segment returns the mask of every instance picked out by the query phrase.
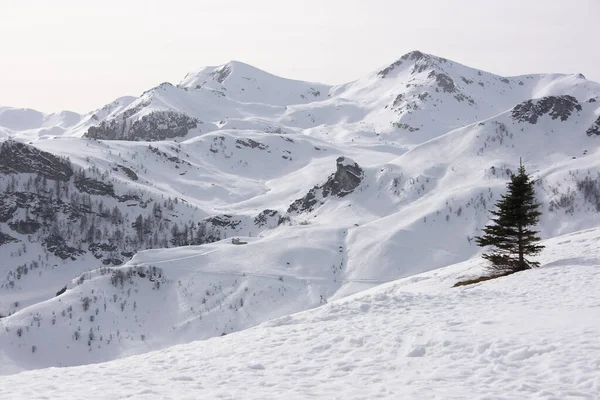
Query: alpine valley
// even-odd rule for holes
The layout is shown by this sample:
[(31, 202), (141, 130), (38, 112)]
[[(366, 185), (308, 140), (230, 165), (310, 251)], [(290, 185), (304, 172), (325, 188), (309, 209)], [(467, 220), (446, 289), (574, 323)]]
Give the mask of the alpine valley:
[[(188, 73), (179, 84), (164, 83), (135, 97), (124, 97), (84, 115), (68, 111), (46, 114), (30, 109), (0, 108), (0, 373), (105, 362), (178, 345), (186, 351), (215, 352), (208, 344), (220, 341), (238, 349), (250, 345), (237, 332), (270, 321), (249, 331), (248, 340), (264, 340), (290, 317), (308, 324), (340, 317), (342, 310), (368, 311), (357, 304), (367, 296), (371, 309), (398, 304), (389, 299), (397, 298), (417, 309), (437, 295), (424, 293), (418, 281), (428, 279), (454, 296), (471, 293), (468, 288), (450, 289), (454, 281), (482, 273), (481, 250), (472, 239), (489, 220), (491, 210), (522, 159), (533, 179), (543, 215), (538, 229), (549, 251), (541, 254), (542, 269), (521, 273), (529, 278), (537, 273), (552, 285), (546, 265), (583, 265), (568, 282), (598, 281), (598, 241), (600, 237), (600, 85), (580, 75), (544, 74), (504, 77), (415, 50), (357, 80), (337, 86), (284, 79), (237, 61)], [(575, 255), (560, 256), (568, 237), (580, 238)], [(517, 275), (492, 285), (500, 294), (519, 282)], [(465, 298), (473, 308), (479, 305), (477, 298)], [(408, 350), (424, 356), (420, 345)], [(251, 370), (264, 368), (248, 359)]]

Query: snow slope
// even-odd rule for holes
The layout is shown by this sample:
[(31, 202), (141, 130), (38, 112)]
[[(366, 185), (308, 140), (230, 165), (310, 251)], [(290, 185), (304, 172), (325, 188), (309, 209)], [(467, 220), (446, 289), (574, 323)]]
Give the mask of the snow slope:
[[(505, 78), (420, 52), (411, 52), (392, 64), (348, 84), (333, 87), (283, 79), (236, 61), (190, 74), (177, 86), (165, 83), (137, 97), (124, 97), (75, 121), (29, 112), (31, 120), (10, 109), (0, 121), (0, 146), (6, 137), (30, 144), (33, 153), (41, 149), (40, 164), (55, 156), (69, 158), (74, 176), (58, 183), (24, 166), (15, 174), (13, 166), (0, 164), (0, 310), (0, 340), (4, 361), (0, 373), (54, 366), (70, 366), (106, 361), (246, 329), (270, 319), (315, 307), (378, 285), (474, 258), (480, 250), (473, 241), (521, 158), (534, 178), (543, 213), (540, 229), (544, 239), (600, 226), (600, 102), (600, 85), (577, 75), (547, 74)], [(357, 184), (334, 194), (331, 188), (341, 169), (358, 163)], [(63, 211), (47, 215), (48, 203)], [(231, 237), (240, 238), (246, 245), (232, 245)], [(42, 129), (59, 129), (62, 134), (52, 134)], [(352, 170), (341, 181), (352, 182)], [(60, 257), (62, 245), (70, 254)]]
[(94, 399), (143, 398), (181, 399), (214, 398), (236, 399), (299, 398), (393, 399), (402, 398), (435, 399), (505, 399), (526, 398), (549, 399), (597, 399), (600, 395), (600, 365), (598, 361), (600, 324), (596, 314), (600, 299), (597, 289), (600, 284), (600, 261), (596, 249), (600, 240), (600, 230), (592, 228), (544, 241), (547, 248), (540, 260), (544, 267), (467, 287), (450, 288), (457, 280), (480, 273), (481, 262), (476, 259), (400, 280), (324, 305), (316, 309), (275, 319), (246, 331), (106, 363), (59, 369), (51, 368), (2, 377), (1, 398), (55, 399), (84, 397)]

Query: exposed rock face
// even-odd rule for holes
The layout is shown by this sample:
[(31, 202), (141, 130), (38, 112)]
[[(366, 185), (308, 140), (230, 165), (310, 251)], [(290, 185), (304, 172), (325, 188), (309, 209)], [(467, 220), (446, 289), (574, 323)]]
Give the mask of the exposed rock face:
[(221, 84), (223, 84), (225, 80), (231, 73), (231, 68), (228, 64), (224, 66), (211, 72), (210, 75), (216, 81)]
[(16, 239), (9, 235), (0, 232), (0, 246), (4, 244), (10, 243), (12, 242), (16, 242), (20, 241)]
[(265, 209), (254, 218), (254, 224), (258, 227), (263, 227), (272, 228), (276, 227), (286, 221), (286, 218), (277, 211), (275, 210)]
[(104, 257), (105, 259), (105, 253), (109, 253), (118, 251), (117, 246), (113, 245), (115, 244), (105, 243), (90, 243), (88, 246), (88, 250), (93, 254), (95, 258), (100, 259)]
[(417, 127), (413, 127), (407, 124), (398, 122), (396, 122), (392, 125), (398, 128), (406, 130), (410, 132), (420, 131), (419, 130), (421, 129)]
[(26, 144), (11, 140), (8, 140), (0, 145), (0, 173), (5, 173), (9, 174), (16, 173), (33, 173), (38, 174), (48, 179), (56, 180), (65, 182), (69, 180), (73, 173), (71, 165), (68, 159), (58, 157), (50, 153), (41, 151), (34, 147)]
[(11, 223), (9, 225), (11, 229), (21, 234), (32, 234), (37, 232), (41, 228), (41, 224), (34, 220), (29, 219), (27, 220), (18, 220)]
[[(137, 195), (133, 194), (117, 195), (112, 184), (103, 182), (95, 179), (86, 177), (82, 175), (77, 175), (74, 181), (75, 186), (80, 192), (90, 194), (90, 195), (107, 196), (115, 198), (120, 202), (131, 201), (141, 201), (141, 198)], [(143, 203), (141, 207), (144, 207)]]
[(77, 256), (85, 254), (85, 251), (79, 250), (73, 247), (67, 245), (64, 239), (59, 235), (50, 235), (43, 241), (43, 245), (45, 246), (48, 251), (54, 254), (64, 260), (68, 259), (75, 260)]
[(109, 140), (128, 140), (137, 141), (141, 140), (154, 141), (178, 137), (182, 137), (188, 134), (189, 130), (197, 128), (200, 121), (185, 114), (172, 111), (156, 111), (142, 117), (138, 120), (132, 123), (126, 119), (130, 116), (127, 112), (122, 114), (122, 119), (115, 119), (108, 121), (102, 121), (100, 125), (96, 127), (90, 127), (84, 136), (91, 138)]
[(50, 221), (58, 213), (64, 213), (70, 220), (75, 220), (81, 217), (82, 215), (91, 213), (89, 206), (82, 204), (78, 204), (68, 203), (62, 200), (39, 194), (30, 192), (16, 192), (0, 194), (0, 222), (8, 222), (15, 214), (18, 209), (23, 209), (28, 211), (33, 217), (41, 219), (43, 221)]
[(252, 148), (259, 148), (260, 150), (264, 150), (268, 149), (269, 146), (265, 144), (255, 141), (251, 139), (237, 139), (236, 142), (236, 147), (238, 148), (242, 148), (241, 146)]
[(350, 159), (343, 157), (339, 157), (336, 161), (336, 165), (337, 169), (335, 174), (329, 178), (323, 186), (323, 192), (324, 196), (335, 195), (333, 196), (343, 197), (353, 192), (356, 187), (358, 187), (364, 176), (364, 172), (357, 163)]
[(130, 179), (133, 181), (137, 181), (139, 179), (137, 175), (132, 169), (119, 164), (118, 166), (128, 177)]
[(322, 204), (325, 198), (330, 196), (343, 197), (353, 192), (360, 184), (364, 176), (364, 172), (357, 163), (350, 159), (345, 157), (339, 157), (336, 161), (336, 165), (337, 169), (335, 174), (331, 175), (323, 185), (313, 187), (304, 197), (293, 202), (288, 209), (288, 213), (298, 212), (311, 211), (317, 206)]
[(106, 183), (90, 178), (84, 177), (82, 176), (75, 179), (75, 186), (79, 191), (93, 195), (106, 196), (115, 197), (114, 189), (112, 184)]
[(539, 99), (532, 99), (519, 104), (512, 109), (512, 118), (517, 121), (522, 122), (527, 122), (531, 124), (536, 124), (539, 117), (548, 114), (554, 119), (560, 118), (561, 121), (566, 121), (574, 110), (581, 111), (582, 107), (574, 96), (566, 95), (561, 96), (550, 96)]
[(447, 75), (443, 73), (436, 73), (435, 71), (431, 71), (428, 76), (428, 78), (435, 78), (438, 86), (440, 88), (444, 91), (442, 92), (452, 93), (456, 92), (456, 88), (453, 80)]
[(586, 132), (588, 136), (593, 136), (591, 135), (600, 136), (600, 118), (599, 116), (595, 122), (594, 122), (590, 128), (588, 128)]
[(439, 64), (446, 63), (448, 60), (438, 57), (434, 57), (423, 53), (419, 51), (413, 51), (404, 55), (398, 60), (382, 70), (377, 73), (380, 78), (384, 78), (392, 71), (397, 67), (401, 66), (405, 62), (413, 60), (414, 64), (410, 74), (414, 74), (422, 72), (429, 68), (433, 67)]
[(229, 227), (234, 229), (242, 222), (231, 215), (225, 214), (223, 215), (219, 215), (212, 217), (206, 219), (205, 222), (217, 227)]

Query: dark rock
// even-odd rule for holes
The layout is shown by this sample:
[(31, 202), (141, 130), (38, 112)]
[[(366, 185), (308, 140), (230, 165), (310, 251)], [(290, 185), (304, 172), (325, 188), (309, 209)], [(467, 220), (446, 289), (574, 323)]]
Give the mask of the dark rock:
[(336, 164), (337, 169), (335, 174), (329, 178), (323, 186), (323, 194), (325, 197), (331, 195), (343, 197), (350, 193), (352, 193), (355, 188), (358, 187), (364, 176), (364, 173), (358, 164), (348, 158), (342, 157), (338, 157)]
[(266, 150), (269, 146), (265, 144), (258, 142), (255, 141), (251, 139), (245, 139), (247, 140), (241, 139), (237, 139), (235, 144), (240, 145), (245, 147), (254, 148), (258, 148), (262, 150)]
[[(377, 73), (380, 78), (385, 78), (390, 72), (401, 65), (406, 61), (413, 61), (417, 62), (423, 60), (427, 61), (433, 57), (418, 51), (413, 51), (404, 55), (398, 60), (382, 70)], [(413, 70), (413, 73), (418, 72), (422, 72), (423, 64), (417, 68), (417, 70)], [(427, 62), (423, 63), (427, 66)]]
[(435, 71), (431, 71), (428, 76), (428, 78), (434, 77), (438, 86), (445, 92), (452, 93), (456, 92), (456, 88), (453, 80), (447, 75), (443, 73), (436, 73)]
[(600, 135), (600, 117), (598, 117), (595, 122), (594, 122), (590, 128), (588, 128), (586, 132), (588, 136), (593, 136), (591, 135), (598, 136)]
[(413, 127), (407, 124), (398, 122), (396, 122), (392, 124), (394, 126), (401, 129), (407, 130), (410, 132), (418, 131), (421, 129), (417, 127)]
[(103, 257), (104, 256), (103, 252), (113, 252), (117, 251), (117, 246), (107, 243), (90, 243), (88, 246), (88, 250), (93, 254), (95, 258), (99, 259)]
[(396, 108), (400, 106), (404, 100), (404, 95), (402, 94), (398, 94), (395, 99), (392, 105), (392, 107)]
[(18, 209), (27, 209), (32, 215), (45, 222), (52, 221), (57, 213), (62, 213), (69, 216), (70, 220), (76, 220), (84, 214), (92, 213), (88, 205), (67, 203), (59, 199), (30, 192), (15, 192), (0, 194), (0, 222), (8, 222), (15, 214)]
[(17, 200), (12, 192), (11, 194), (7, 194), (1, 195), (0, 193), (0, 222), (6, 222), (10, 220), (15, 214), (18, 209)]
[(259, 227), (269, 226), (273, 224), (274, 225), (280, 225), (282, 222), (281, 214), (275, 210), (265, 209), (254, 218), (254, 224)]
[(108, 259), (103, 259), (102, 262), (103, 265), (111, 265), (118, 266), (123, 264), (123, 260), (118, 259), (114, 258), (106, 258)]
[(316, 205), (323, 203), (316, 199), (315, 193), (321, 188), (318, 186), (314, 186), (303, 198), (295, 200), (289, 207), (287, 211), (288, 213), (309, 211), (313, 210)]
[(324, 199), (330, 196), (343, 197), (353, 192), (360, 184), (364, 176), (364, 172), (356, 162), (344, 157), (339, 157), (336, 161), (336, 170), (335, 174), (331, 175), (323, 185), (313, 187), (304, 197), (293, 202), (289, 207), (287, 213), (311, 211), (317, 206), (323, 203)]
[(228, 227), (234, 229), (242, 223), (235, 217), (231, 215), (220, 215), (212, 217), (206, 219), (205, 222), (214, 226), (221, 227)]
[(0, 145), (0, 172), (9, 174), (14, 173), (33, 173), (38, 174), (47, 179), (62, 181), (67, 182), (73, 174), (70, 161), (65, 158), (58, 157), (50, 153), (39, 150), (32, 146), (11, 140), (7, 140)]
[[(172, 156), (156, 147), (152, 147), (150, 144), (147, 149), (151, 151), (151, 152), (165, 158), (166, 160), (176, 164), (181, 164), (189, 166), (191, 166), (191, 164), (187, 161), (182, 159), (177, 156)], [(214, 151), (218, 153), (218, 150)], [(176, 168), (180, 168), (177, 165)], [(178, 151), (177, 149), (174, 150)]]
[(212, 77), (219, 83), (222, 84), (225, 80), (231, 73), (231, 69), (229, 65), (225, 65), (225, 66), (215, 70), (209, 74)]
[(532, 99), (519, 104), (512, 109), (512, 118), (517, 121), (522, 122), (527, 122), (531, 124), (537, 123), (538, 118), (548, 113), (553, 120), (560, 118), (561, 121), (566, 121), (574, 110), (581, 112), (582, 108), (575, 97), (567, 95), (561, 96), (550, 96), (539, 99)]
[(189, 130), (196, 128), (200, 122), (199, 120), (182, 113), (171, 111), (155, 111), (143, 116), (138, 120), (132, 123), (127, 120), (127, 111), (118, 118), (107, 121), (102, 121), (100, 125), (95, 127), (90, 127), (84, 136), (91, 138), (109, 140), (155, 141), (178, 137), (182, 137), (188, 134)]
[(77, 256), (82, 256), (85, 252), (77, 249), (66, 244), (65, 240), (59, 235), (54, 234), (48, 236), (42, 243), (46, 248), (50, 252), (64, 260), (68, 259), (75, 260)]
[(404, 55), (398, 60), (377, 73), (380, 78), (384, 78), (397, 67), (401, 66), (405, 62), (413, 61), (413, 67), (411, 71), (411, 74), (419, 73), (448, 61), (446, 59), (425, 54), (419, 51), (413, 51)]
[(131, 169), (122, 165), (118, 165), (121, 169), (128, 177), (130, 179), (134, 181), (138, 181), (138, 177), (136, 173)]
[(10, 228), (15, 231), (21, 234), (32, 234), (36, 232), (41, 228), (41, 224), (34, 220), (27, 219), (29, 220), (21, 220), (15, 221), (9, 224)]
[(108, 183), (104, 183), (100, 181), (94, 179), (81, 176), (75, 179), (75, 185), (78, 190), (92, 195), (108, 196), (116, 198), (113, 185)]
[(4, 244), (5, 244), (13, 242), (19, 242), (19, 240), (9, 235), (2, 232), (0, 232), (0, 246)]
[(62, 289), (57, 292), (55, 297), (57, 297), (66, 292), (67, 288), (67, 286), (64, 286)]

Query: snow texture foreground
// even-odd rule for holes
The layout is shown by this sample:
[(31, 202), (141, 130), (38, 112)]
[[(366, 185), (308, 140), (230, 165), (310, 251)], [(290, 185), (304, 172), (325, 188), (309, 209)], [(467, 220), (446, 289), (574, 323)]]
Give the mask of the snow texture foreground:
[(2, 377), (0, 381), (0, 399), (80, 398), (95, 399), (183, 399), (220, 398), (229, 399), (306, 398), (375, 399), (600, 399), (600, 294), (600, 261), (595, 254), (600, 240), (600, 229), (591, 229), (544, 241), (547, 248), (540, 260), (544, 267), (467, 287), (450, 288), (458, 280), (479, 273), (481, 266), (477, 259), (407, 278), (354, 295), (306, 312), (279, 318), (242, 332), (105, 363), (59, 369), (51, 368)]

